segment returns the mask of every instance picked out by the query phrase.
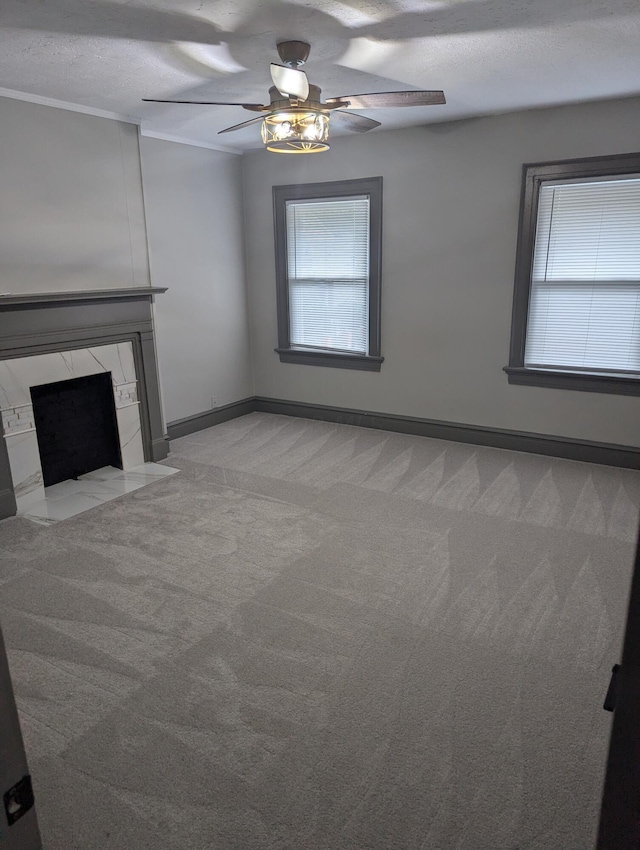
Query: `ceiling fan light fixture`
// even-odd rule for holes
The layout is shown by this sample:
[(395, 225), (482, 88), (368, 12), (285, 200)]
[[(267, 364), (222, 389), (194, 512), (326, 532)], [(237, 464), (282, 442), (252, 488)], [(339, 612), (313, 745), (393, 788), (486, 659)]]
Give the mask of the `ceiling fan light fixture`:
[(329, 149), (328, 139), (329, 135), (329, 115), (322, 111), (308, 110), (288, 110), (274, 113), (265, 117), (262, 123), (261, 132), (262, 140), (268, 151), (283, 153), (312, 153), (323, 152)]
[(285, 41), (276, 45), (283, 65), (271, 63), (271, 74), (274, 85), (269, 88), (269, 104), (241, 102), (142, 99), (149, 102), (220, 106), (238, 106), (260, 115), (254, 118), (217, 131), (221, 134), (240, 130), (261, 122), (261, 138), (268, 151), (283, 153), (316, 153), (329, 150), (329, 115), (336, 114), (345, 128), (360, 133), (365, 133), (380, 126), (380, 122), (350, 110), (437, 105), (446, 103), (444, 93), (439, 90), (428, 91), (414, 90), (343, 95), (322, 101), (320, 87), (310, 83), (305, 72), (300, 69), (308, 57), (310, 48), (309, 43), (298, 41)]

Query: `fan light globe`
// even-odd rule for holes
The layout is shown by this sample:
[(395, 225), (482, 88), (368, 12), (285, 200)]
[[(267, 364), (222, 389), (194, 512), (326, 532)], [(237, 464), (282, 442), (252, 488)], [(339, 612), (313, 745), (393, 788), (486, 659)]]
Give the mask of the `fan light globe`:
[(267, 116), (263, 121), (261, 129), (262, 140), (268, 150), (273, 152), (288, 153), (314, 153), (328, 150), (329, 122), (329, 116), (324, 113), (311, 110), (287, 110)]

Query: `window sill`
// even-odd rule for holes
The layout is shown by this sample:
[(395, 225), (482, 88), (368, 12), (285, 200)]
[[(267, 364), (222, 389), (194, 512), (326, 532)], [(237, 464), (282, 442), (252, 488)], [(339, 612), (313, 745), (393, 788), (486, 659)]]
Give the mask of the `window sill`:
[(275, 348), (280, 358), (280, 362), (348, 369), (379, 372), (384, 358), (380, 356), (373, 356), (321, 351), (303, 350), (288, 348)]
[(640, 396), (640, 379), (632, 377), (608, 375), (599, 375), (558, 372), (511, 366), (505, 366), (504, 370), (508, 376), (508, 382), (512, 384), (588, 392), (596, 392), (621, 395)]

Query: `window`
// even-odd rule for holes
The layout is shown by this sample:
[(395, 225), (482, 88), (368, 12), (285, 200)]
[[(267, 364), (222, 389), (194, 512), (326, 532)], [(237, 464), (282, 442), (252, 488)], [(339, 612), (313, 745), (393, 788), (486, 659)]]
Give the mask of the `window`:
[(640, 395), (640, 154), (525, 166), (515, 283), (510, 363), (506, 370), (512, 383), (635, 395)]
[(278, 352), (281, 361), (379, 372), (383, 359), (380, 355), (380, 274), (382, 177), (369, 179), (274, 187), (274, 210), (278, 312)]

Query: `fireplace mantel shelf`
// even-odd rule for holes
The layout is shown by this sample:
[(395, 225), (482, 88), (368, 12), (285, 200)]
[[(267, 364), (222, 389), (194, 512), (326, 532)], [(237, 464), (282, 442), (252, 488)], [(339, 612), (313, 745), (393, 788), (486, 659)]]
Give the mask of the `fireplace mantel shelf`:
[(62, 302), (66, 303), (95, 302), (114, 300), (149, 298), (154, 295), (163, 293), (167, 291), (167, 287), (127, 287), (129, 288), (106, 289), (83, 291), (70, 291), (43, 293), (13, 294), (0, 295), (0, 310), (6, 307), (14, 307), (18, 306), (27, 307), (32, 305), (42, 306)]

